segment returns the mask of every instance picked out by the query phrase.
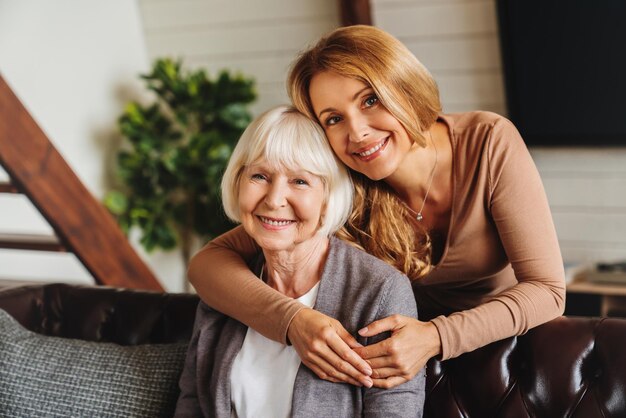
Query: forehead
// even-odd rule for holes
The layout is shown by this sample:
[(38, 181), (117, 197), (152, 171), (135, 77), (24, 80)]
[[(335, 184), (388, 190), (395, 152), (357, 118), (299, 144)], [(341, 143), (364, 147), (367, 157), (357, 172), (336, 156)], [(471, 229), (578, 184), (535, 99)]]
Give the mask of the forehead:
[(266, 172), (273, 173), (282, 174), (290, 176), (296, 175), (301, 176), (310, 176), (319, 178), (319, 176), (306, 169), (301, 166), (293, 166), (280, 162), (271, 162), (266, 159), (258, 159), (245, 167), (246, 171), (262, 170)]
[(331, 71), (327, 71), (318, 73), (312, 77), (309, 88), (309, 93), (311, 101), (316, 113), (324, 107), (333, 103), (352, 102), (355, 98), (361, 91), (367, 90), (372, 87), (359, 79), (344, 76)]

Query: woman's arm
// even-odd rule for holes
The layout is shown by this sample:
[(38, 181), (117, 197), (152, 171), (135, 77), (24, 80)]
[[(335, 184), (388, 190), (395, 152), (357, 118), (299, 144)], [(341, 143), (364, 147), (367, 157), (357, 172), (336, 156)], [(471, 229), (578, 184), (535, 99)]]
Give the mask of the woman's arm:
[(556, 233), (548, 203), (539, 174), (525, 145), (517, 130), (508, 120), (501, 118), (493, 126), (488, 144), (489, 160), (490, 213), (495, 224), (502, 244), (518, 283), (485, 303), (473, 309), (433, 319), (442, 339), (442, 359), (452, 358), (497, 340), (524, 333), (536, 326), (562, 315), (565, 303), (565, 287), (563, 263)]
[(305, 306), (266, 285), (254, 275), (246, 263), (261, 251), (240, 225), (210, 242), (191, 259), (187, 274), (189, 279), (203, 301), (213, 308), (249, 326), (272, 340), (285, 343), (287, 330), (291, 321), (297, 312)]
[(286, 344), (288, 337), (305, 365), (312, 369), (318, 376), (327, 380), (355, 383), (355, 380), (366, 386), (371, 386), (369, 365), (350, 348), (359, 346), (355, 339), (335, 320), (308, 308), (291, 298), (285, 296), (265, 284), (252, 273), (245, 260), (251, 260), (260, 250), (242, 227), (237, 227), (210, 242), (192, 258), (188, 271), (188, 276), (202, 300), (215, 309), (247, 325), (269, 338)]

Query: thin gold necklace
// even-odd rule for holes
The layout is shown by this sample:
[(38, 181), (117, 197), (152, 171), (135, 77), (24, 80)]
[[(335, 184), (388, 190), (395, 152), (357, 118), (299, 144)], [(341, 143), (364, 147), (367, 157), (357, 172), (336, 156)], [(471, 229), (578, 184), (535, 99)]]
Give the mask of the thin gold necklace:
[(435, 170), (438, 162), (438, 151), (436, 146), (433, 140), (431, 131), (429, 131), (429, 135), (430, 141), (435, 151), (435, 161), (429, 176), (429, 180), (426, 192), (421, 206), (419, 211), (415, 211), (407, 204), (403, 200), (403, 202), (409, 211), (412, 212), (416, 220), (421, 222), (423, 219), (422, 213), (426, 203), (433, 182)]

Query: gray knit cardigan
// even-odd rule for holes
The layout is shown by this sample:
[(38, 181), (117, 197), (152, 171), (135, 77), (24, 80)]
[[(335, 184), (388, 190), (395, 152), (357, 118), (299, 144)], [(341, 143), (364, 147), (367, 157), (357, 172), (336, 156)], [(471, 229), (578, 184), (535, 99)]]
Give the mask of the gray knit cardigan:
[[(329, 254), (324, 268), (314, 309), (338, 320), (362, 345), (368, 345), (388, 337), (387, 333), (371, 338), (358, 337), (357, 330), (376, 320), (395, 314), (417, 317), (416, 305), (408, 278), (382, 261), (335, 238), (331, 238)], [(200, 302), (184, 368), (180, 381), (181, 392), (176, 409), (176, 417), (217, 417), (231, 418), (230, 386), (230, 372), (235, 358), (243, 343), (247, 330), (245, 325), (212, 309)], [(362, 388), (346, 384), (333, 383), (319, 379), (311, 370), (301, 364), (295, 380), (292, 404), (292, 417), (421, 417), (425, 396), (425, 374), (424, 369), (412, 380), (393, 389)], [(261, 256), (255, 268), (259, 271), (263, 261)]]

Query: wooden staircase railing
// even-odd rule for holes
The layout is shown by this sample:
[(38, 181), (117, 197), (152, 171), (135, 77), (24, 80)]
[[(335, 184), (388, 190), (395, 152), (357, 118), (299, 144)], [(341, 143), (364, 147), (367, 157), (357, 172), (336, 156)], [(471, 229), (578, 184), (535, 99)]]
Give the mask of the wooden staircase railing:
[(0, 182), (0, 193), (21, 193), (29, 199), (53, 228), (57, 237), (9, 234), (0, 235), (0, 248), (51, 251), (68, 251), (74, 253), (99, 284), (127, 288), (163, 290), (157, 279), (135, 252), (111, 215), (90, 193), (67, 164), (0, 75), (0, 164), (9, 175), (10, 182)]

